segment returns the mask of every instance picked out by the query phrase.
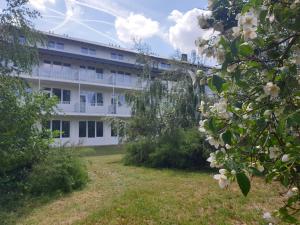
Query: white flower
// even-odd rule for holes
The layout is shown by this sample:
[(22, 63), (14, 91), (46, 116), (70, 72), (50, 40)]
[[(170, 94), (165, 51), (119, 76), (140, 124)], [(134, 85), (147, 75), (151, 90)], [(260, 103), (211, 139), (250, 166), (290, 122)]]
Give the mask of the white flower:
[(214, 179), (218, 180), (219, 187), (222, 189), (223, 189), (228, 186), (229, 186), (230, 182), (227, 178), (227, 176), (225, 175), (227, 172), (227, 170), (225, 169), (220, 169), (219, 172), (221, 174), (218, 174), (214, 175)]
[(274, 218), (272, 216), (270, 212), (265, 212), (263, 215), (263, 219), (267, 221), (268, 222), (274, 222)]
[(263, 172), (264, 171), (264, 167), (260, 164), (256, 164), (258, 165), (256, 167), (259, 172)]
[(283, 161), (281, 162), (288, 162), (289, 160), (289, 154), (285, 154), (283, 155), (281, 160)]
[(212, 106), (209, 108), (211, 108), (211, 112), (214, 112), (218, 114), (221, 118), (228, 119), (232, 116), (232, 113), (227, 112), (227, 101), (224, 99), (220, 99), (220, 101), (216, 103)]
[(218, 140), (211, 136), (209, 136), (205, 139), (209, 142), (210, 145), (215, 147), (216, 149), (220, 146), (223, 146), (224, 144), (225, 143), (221, 140)]
[(255, 39), (257, 36), (256, 30), (252, 28), (247, 28), (243, 29), (243, 34), (245, 41), (248, 41), (250, 39)]
[(233, 27), (232, 30), (233, 33), (231, 34), (235, 37), (237, 37), (241, 35), (241, 31), (240, 27)]
[(225, 51), (223, 47), (221, 46), (217, 48), (216, 57), (219, 64), (222, 64), (225, 60)]
[(231, 170), (231, 174), (234, 175), (236, 175), (236, 171), (235, 170)]
[(274, 159), (278, 158), (279, 154), (280, 156), (279, 148), (277, 147), (270, 147), (269, 150), (269, 155), (270, 159)]
[(228, 144), (226, 144), (225, 147), (227, 149), (231, 149), (231, 146)]
[(300, 1), (300, 0), (295, 0), (290, 6), (291, 9), (295, 9), (297, 6), (298, 3), (299, 5)]
[(250, 11), (239, 17), (239, 25), (243, 27), (243, 29), (257, 27), (258, 23), (258, 21), (256, 13), (255, 14), (253, 10), (251, 11)]
[(208, 120), (204, 119), (206, 120), (200, 120), (199, 122), (199, 126), (198, 130), (203, 133), (207, 132), (206, 131), (205, 126), (205, 122)]
[(271, 110), (267, 110), (264, 112), (264, 116), (269, 117), (271, 115), (272, 111)]
[(233, 64), (228, 66), (227, 67), (227, 72), (230, 73), (234, 72), (238, 65), (239, 64)]
[(216, 157), (215, 153), (210, 153), (210, 157), (206, 160), (209, 162), (210, 162), (210, 166), (211, 168), (218, 167), (217, 164), (218, 166), (217, 160), (216, 162)]
[(298, 189), (297, 187), (293, 187), (293, 188), (288, 190), (288, 192), (284, 195), (288, 198), (292, 197), (296, 195), (297, 195), (299, 190)]
[(272, 97), (270, 98), (274, 98), (278, 97), (280, 89), (276, 84), (273, 84), (273, 82), (269, 82), (264, 86), (263, 90), (264, 89), (265, 94), (269, 95)]

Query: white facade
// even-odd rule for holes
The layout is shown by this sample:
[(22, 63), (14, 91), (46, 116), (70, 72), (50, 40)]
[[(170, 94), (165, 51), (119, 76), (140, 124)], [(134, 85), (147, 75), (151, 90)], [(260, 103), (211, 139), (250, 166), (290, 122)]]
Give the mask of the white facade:
[[(125, 100), (126, 91), (131, 90), (141, 90), (145, 84), (138, 75), (141, 73), (141, 67), (137, 62), (137, 54), (136, 52), (110, 46), (101, 45), (96, 43), (87, 42), (63, 36), (48, 34), (48, 40), (46, 46), (39, 46), (40, 61), (38, 66), (32, 69), (32, 74), (22, 74), (21, 76), (27, 80), (31, 86), (33, 90), (42, 90), (51, 95), (57, 96), (59, 100), (57, 107), (57, 113), (47, 125), (49, 129), (62, 131), (61, 136), (56, 138), (56, 144), (91, 146), (100, 145), (111, 145), (118, 144), (121, 138), (118, 131), (112, 128), (110, 118), (119, 118), (128, 119), (131, 115), (131, 111)], [(153, 57), (153, 70), (171, 70), (171, 66), (166, 59)]]

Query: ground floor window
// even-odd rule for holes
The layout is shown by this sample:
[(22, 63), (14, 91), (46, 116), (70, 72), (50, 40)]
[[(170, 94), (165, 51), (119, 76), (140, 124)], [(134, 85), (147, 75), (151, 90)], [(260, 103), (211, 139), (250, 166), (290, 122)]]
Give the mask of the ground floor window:
[(79, 121), (79, 137), (86, 137), (86, 121)]
[(70, 121), (57, 120), (53, 120), (51, 121), (47, 121), (43, 124), (43, 128), (46, 129), (48, 129), (55, 133), (53, 137), (56, 138), (69, 138), (70, 136)]
[(114, 137), (118, 136), (118, 130), (117, 123), (116, 122), (112, 122), (111, 125), (111, 136)]
[(79, 121), (79, 137), (85, 137), (92, 138), (99, 137), (103, 137), (103, 122), (101, 121)]

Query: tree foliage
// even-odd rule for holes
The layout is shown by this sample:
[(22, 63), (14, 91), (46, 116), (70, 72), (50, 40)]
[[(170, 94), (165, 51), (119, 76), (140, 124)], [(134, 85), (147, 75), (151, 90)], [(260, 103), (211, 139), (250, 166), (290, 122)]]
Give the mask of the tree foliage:
[[(213, 76), (209, 78), (209, 85), (219, 97), (219, 102), (212, 104), (206, 103), (202, 110), (205, 117), (200, 123), (202, 132), (206, 133), (208, 142), (218, 150), (208, 159), (212, 167), (224, 168), (215, 177), (223, 188), (229, 185), (232, 181), (237, 180), (243, 194), (247, 195), (250, 189), (251, 176), (259, 174), (264, 176), (267, 182), (278, 181), (287, 189), (285, 196), (285, 202), (282, 208), (272, 214), (288, 222), (295, 223), (300, 210), (299, 200), (300, 177), (299, 173), (300, 165), (300, 119), (300, 77), (299, 72), (300, 28), (299, 24), (300, 6), (299, 1), (289, 0), (278, 1), (272, 0), (252, 0), (248, 1), (240, 0), (233, 1), (225, 0), (211, 0), (209, 6), (213, 16), (209, 18), (200, 18), (200, 24), (204, 24), (208, 27), (217, 27), (219, 32), (208, 40), (199, 39), (198, 44), (201, 52), (218, 60), (220, 67), (215, 69)], [(266, 214), (266, 219), (270, 222), (277, 222), (274, 218)]]

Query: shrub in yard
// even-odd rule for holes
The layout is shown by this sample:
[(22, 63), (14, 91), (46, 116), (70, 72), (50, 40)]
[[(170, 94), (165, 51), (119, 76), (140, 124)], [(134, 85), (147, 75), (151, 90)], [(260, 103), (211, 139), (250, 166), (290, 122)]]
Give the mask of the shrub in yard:
[(28, 179), (28, 187), (29, 191), (33, 194), (49, 194), (57, 192), (62, 192), (67, 193), (72, 191), (78, 189), (82, 188), (87, 182), (88, 178), (87, 172), (85, 167), (81, 160), (72, 153), (70, 149), (59, 148), (57, 149), (53, 149), (45, 159), (33, 167), (33, 168)]
[(185, 130), (181, 129), (177, 129), (171, 133), (166, 133), (158, 137), (154, 140), (150, 140), (146, 138), (133, 143), (133, 142), (127, 145), (126, 150), (125, 163), (129, 164), (149, 166), (151, 167), (168, 168), (193, 169), (199, 169), (203, 168), (207, 166), (206, 160), (210, 147), (205, 144), (203, 138), (196, 129), (191, 129)]
[(155, 151), (155, 143), (154, 141), (149, 139), (144, 138), (135, 142), (131, 142), (126, 145), (126, 153), (124, 159), (125, 164), (127, 165), (131, 164), (136, 165), (148, 165), (150, 161), (149, 160), (149, 155), (153, 152)]

